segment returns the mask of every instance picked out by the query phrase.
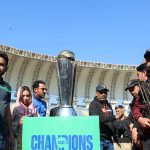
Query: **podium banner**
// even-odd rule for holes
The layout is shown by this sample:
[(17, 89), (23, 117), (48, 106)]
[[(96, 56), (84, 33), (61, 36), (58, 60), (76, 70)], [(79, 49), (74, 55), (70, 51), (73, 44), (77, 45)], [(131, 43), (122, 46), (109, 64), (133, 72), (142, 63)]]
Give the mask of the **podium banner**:
[(23, 146), (23, 150), (96, 150), (100, 149), (100, 143), (99, 122), (99, 118), (96, 116), (75, 116), (71, 117), (28, 117), (24, 118), (23, 123), (23, 135), (22, 140)]

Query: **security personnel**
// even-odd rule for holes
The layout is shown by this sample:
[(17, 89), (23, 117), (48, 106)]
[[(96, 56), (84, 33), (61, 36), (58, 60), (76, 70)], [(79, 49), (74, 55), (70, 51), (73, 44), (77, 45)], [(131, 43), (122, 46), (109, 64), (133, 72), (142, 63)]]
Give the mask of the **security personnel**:
[(133, 145), (132, 148), (134, 150), (142, 150), (142, 146), (141, 142), (140, 137), (143, 133), (141, 133), (141, 129), (140, 124), (136, 121), (135, 120), (133, 117), (133, 109), (137, 96), (138, 98), (139, 92), (139, 88), (138, 83), (139, 85), (139, 80), (135, 79), (133, 79), (129, 81), (125, 90), (127, 91), (128, 89), (130, 93), (133, 97), (133, 98), (132, 102), (128, 105), (130, 106), (130, 110), (131, 110), (128, 117), (130, 121), (128, 123), (129, 129), (130, 127), (131, 134), (132, 136), (131, 137)]
[(126, 89), (126, 90), (129, 89), (129, 90), (134, 97), (134, 101), (132, 110), (133, 116), (133, 117), (135, 120), (140, 126), (141, 135), (140, 138), (142, 141), (143, 146), (143, 150), (149, 150), (150, 148), (150, 120), (147, 115), (148, 115), (149, 107), (145, 102), (144, 99), (144, 94), (141, 87), (142, 86), (139, 80), (138, 80), (134, 82), (133, 82), (130, 84), (129, 85)]

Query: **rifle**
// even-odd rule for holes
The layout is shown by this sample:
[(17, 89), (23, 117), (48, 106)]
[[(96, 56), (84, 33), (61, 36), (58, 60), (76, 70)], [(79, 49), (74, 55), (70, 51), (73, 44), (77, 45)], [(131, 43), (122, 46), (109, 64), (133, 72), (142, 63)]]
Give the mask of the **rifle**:
[(140, 89), (143, 100), (143, 104), (147, 105), (146, 106), (146, 113), (145, 111), (143, 112), (142, 112), (144, 116), (145, 117), (150, 118), (150, 84), (147, 82), (140, 82), (139, 80), (138, 85)]

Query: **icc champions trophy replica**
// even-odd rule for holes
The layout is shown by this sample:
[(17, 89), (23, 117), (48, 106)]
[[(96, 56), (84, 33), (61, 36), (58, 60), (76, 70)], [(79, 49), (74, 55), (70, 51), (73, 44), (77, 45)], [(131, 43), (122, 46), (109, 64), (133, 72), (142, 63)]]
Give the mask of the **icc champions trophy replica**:
[(58, 109), (56, 113), (56, 116), (61, 116), (65, 117), (70, 116), (76, 116), (76, 114), (75, 110), (72, 105), (73, 103), (74, 86), (75, 81), (76, 65), (74, 62), (75, 60), (75, 54), (69, 50), (65, 50), (60, 52), (57, 58), (56, 68), (57, 72), (58, 85), (60, 101), (60, 107), (58, 107)]

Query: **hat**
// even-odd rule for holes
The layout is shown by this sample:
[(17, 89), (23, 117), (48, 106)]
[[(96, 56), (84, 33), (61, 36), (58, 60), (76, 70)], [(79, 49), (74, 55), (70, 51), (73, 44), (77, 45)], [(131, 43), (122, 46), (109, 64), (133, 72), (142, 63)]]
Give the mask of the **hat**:
[(150, 49), (147, 49), (144, 55), (144, 58), (147, 59), (150, 57)]
[(107, 86), (103, 84), (98, 84), (96, 88), (96, 91), (100, 91), (104, 90), (109, 91), (107, 88)]
[(114, 108), (116, 109), (120, 108), (124, 108), (123, 105), (118, 105)]
[(148, 72), (148, 68), (146, 64), (147, 63), (142, 63), (144, 64), (140, 64), (140, 65), (136, 67), (136, 70), (140, 72), (145, 72), (143, 71)]
[(129, 81), (126, 88), (125, 87), (125, 91), (139, 84), (138, 83), (139, 81), (137, 79), (133, 79)]

